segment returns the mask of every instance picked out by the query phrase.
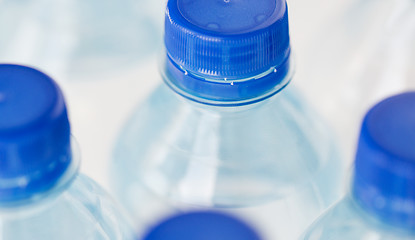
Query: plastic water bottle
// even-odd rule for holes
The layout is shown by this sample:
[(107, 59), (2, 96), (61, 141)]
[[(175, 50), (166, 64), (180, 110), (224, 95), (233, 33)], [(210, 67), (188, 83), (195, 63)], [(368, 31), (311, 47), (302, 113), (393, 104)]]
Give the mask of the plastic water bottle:
[(107, 0), (103, 1), (91, 0), (86, 1), (62, 0), (24, 0), (20, 1), (4, 0), (0, 2), (0, 30), (2, 34), (0, 41), (0, 61), (40, 66), (51, 70), (54, 75), (58, 75), (70, 80), (86, 80), (107, 78), (135, 68), (146, 57), (156, 52), (158, 45), (157, 39), (161, 32), (162, 26), (158, 22), (157, 17), (162, 18), (163, 0), (142, 0), (138, 1), (130, 0)]
[(287, 5), (283, 0), (271, 0), (257, 1), (169, 0), (166, 13), (165, 39), (166, 51), (162, 68), (163, 84), (135, 111), (123, 129), (116, 147), (111, 169), (114, 181), (113, 190), (130, 212), (134, 213), (137, 223), (150, 224), (167, 214), (183, 209), (196, 208), (222, 208), (252, 219), (258, 229), (271, 239), (291, 239), (298, 236), (311, 221), (339, 196), (338, 184), (342, 175), (341, 163), (333, 139), (326, 126), (288, 84), (293, 74), (289, 36)]
[(248, 225), (235, 217), (216, 212), (192, 212), (188, 213), (185, 213), (168, 218), (163, 221), (149, 231), (143, 239), (146, 240), (203, 240), (259, 240), (261, 239), (257, 233)]
[(64, 98), (59, 88), (48, 76), (34, 69), (22, 66), (0, 64), (0, 238), (6, 240), (99, 240), (104, 239), (125, 240), (134, 239), (132, 227), (116, 207), (112, 201), (95, 182), (83, 175), (78, 173), (80, 160), (79, 151), (74, 141), (70, 136), (70, 130)]
[[(359, 124), (367, 108), (386, 97), (410, 89), (415, 89), (415, 75), (414, 71), (415, 51), (415, 2), (411, 0), (355, 0), (328, 19), (320, 26), (319, 30), (314, 29), (311, 36), (299, 44), (298, 55), (298, 85), (320, 111), (336, 129), (343, 142), (344, 152), (351, 153), (347, 159), (353, 159), (353, 154), (354, 141), (358, 135)], [(304, 24), (310, 23), (305, 19)], [(321, 91), (325, 89), (330, 91)]]
[(415, 149), (413, 145), (415, 138), (415, 92), (409, 92), (386, 99), (370, 110), (363, 121), (356, 157), (354, 176), (350, 192), (345, 198), (335, 205), (318, 219), (305, 234), (301, 239), (314, 240), (342, 239), (366, 240), (370, 239), (383, 240), (404, 240), (415, 239)]

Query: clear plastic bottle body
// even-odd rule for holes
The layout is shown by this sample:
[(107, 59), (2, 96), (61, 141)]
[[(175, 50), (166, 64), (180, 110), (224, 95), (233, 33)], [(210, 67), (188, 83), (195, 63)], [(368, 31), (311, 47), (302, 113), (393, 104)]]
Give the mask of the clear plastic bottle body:
[(75, 239), (84, 240), (132, 240), (136, 238), (131, 223), (119, 209), (111, 198), (93, 180), (82, 174), (78, 174), (78, 159), (74, 158), (72, 163), (66, 172), (55, 186), (51, 189), (44, 193), (41, 193), (28, 200), (7, 205), (3, 204), (0, 208), (0, 239), (9, 240), (71, 240)]
[(412, 229), (407, 230), (393, 227), (381, 222), (362, 208), (359, 205), (351, 196), (347, 196), (335, 205), (319, 218), (316, 222), (311, 225), (309, 230), (299, 239), (304, 240), (330, 240), (334, 239), (339, 240), (369, 240), (409, 240), (415, 238), (415, 233)]
[(289, 86), (274, 96), (258, 103), (236, 107), (225, 107), (211, 106), (194, 102), (177, 94), (164, 83), (136, 110), (123, 130), (116, 147), (111, 169), (116, 195), (127, 209), (135, 215), (137, 223), (147, 226), (165, 215), (182, 209), (197, 208), (221, 208), (246, 217), (258, 228), (262, 231), (267, 239), (295, 239), (319, 213), (339, 196), (339, 185), (342, 171), (341, 162), (332, 138), (324, 124), (302, 101)]

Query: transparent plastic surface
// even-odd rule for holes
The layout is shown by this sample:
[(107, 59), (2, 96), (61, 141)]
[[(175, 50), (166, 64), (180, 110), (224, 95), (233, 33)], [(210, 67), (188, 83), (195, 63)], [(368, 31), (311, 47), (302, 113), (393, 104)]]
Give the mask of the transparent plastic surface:
[(415, 233), (414, 229), (410, 229), (406, 230), (392, 227), (381, 222), (366, 212), (353, 200), (351, 196), (347, 196), (335, 205), (319, 218), (300, 239), (305, 240), (351, 240), (406, 240), (415, 239)]
[[(415, 57), (415, 2), (411, 0), (357, 0), (351, 2), (331, 17), (327, 19), (308, 41), (304, 41), (297, 50), (298, 56), (298, 86), (330, 122), (336, 128), (338, 135), (342, 137), (343, 144), (346, 148), (345, 152), (353, 154), (354, 142), (357, 137), (360, 122), (366, 109), (382, 98), (415, 87), (414, 61)], [(346, 159), (353, 159), (351, 155)]]
[(63, 74), (71, 79), (75, 77), (102, 76), (134, 67), (142, 58), (154, 53), (158, 46), (158, 41), (161, 37), (164, 1), (155, 1), (143, 0), (139, 1), (127, 0), (118, 1), (114, 0), (99, 1), (95, 0), (80, 1), (64, 0), (42, 0), (38, 1), (28, 0), (17, 1), (11, 0), (0, 1), (0, 30), (2, 34), (0, 41), (0, 61), (9, 62), (36, 66), (45, 69), (54, 74)]
[(196, 103), (179, 95), (163, 84), (136, 110), (123, 130), (115, 150), (111, 171), (115, 194), (127, 209), (135, 215), (136, 226), (148, 226), (170, 213), (186, 209), (203, 208), (220, 208), (240, 215), (249, 221), (262, 232), (267, 239), (295, 239), (316, 216), (339, 196), (339, 183), (342, 177), (341, 161), (332, 137), (324, 124), (303, 102), (289, 86), (271, 98), (258, 103), (236, 107), (219, 107)]
[[(79, 162), (80, 158), (76, 155), (66, 172), (52, 189), (34, 196), (30, 199), (5, 205), (0, 205), (0, 239), (9, 240), (76, 240), (135, 240), (134, 231), (130, 221), (101, 187), (88, 177), (78, 173)], [(76, 150), (77, 146), (73, 140), (72, 145)], [(74, 151), (75, 154), (80, 151)]]
[(72, 240), (76, 239), (83, 240), (106, 240), (110, 239), (119, 240), (134, 240), (131, 224), (126, 222), (114, 205), (112, 201), (97, 184), (87, 177), (83, 175), (79, 175), (71, 184), (68, 189), (58, 194), (49, 197), (31, 205), (5, 208), (0, 208), (0, 238), (6, 240)]

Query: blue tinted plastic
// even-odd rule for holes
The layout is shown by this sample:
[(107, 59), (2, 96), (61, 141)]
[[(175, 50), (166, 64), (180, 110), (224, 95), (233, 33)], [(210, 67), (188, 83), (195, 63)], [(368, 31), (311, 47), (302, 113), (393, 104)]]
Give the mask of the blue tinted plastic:
[(163, 78), (166, 84), (179, 94), (194, 101), (210, 105), (225, 106), (237, 106), (255, 103), (270, 97), (276, 94), (287, 86), (292, 76), (292, 61), (287, 60), (277, 71), (274, 67), (262, 75), (253, 77), (248, 79), (238, 80), (211, 81), (188, 72), (177, 66), (172, 61), (166, 60), (164, 67), (164, 73)]
[(166, 73), (173, 76), (171, 83), (177, 85), (182, 91), (194, 93), (198, 97), (215, 101), (233, 101), (251, 99), (271, 91), (287, 77), (290, 67), (290, 48), (287, 7), (284, 0), (267, 0), (259, 2), (250, 0), (237, 1), (219, 0), (190, 1), (182, 0), (170, 0), (167, 6), (165, 30), (165, 41), (167, 54)]
[(344, 240), (348, 239), (363, 240), (371, 239), (394, 240), (415, 239), (415, 152), (413, 145), (415, 138), (415, 92), (409, 92), (391, 97), (379, 103), (368, 112), (363, 122), (356, 157), (356, 164), (351, 193), (327, 212), (311, 226), (302, 239), (318, 240), (335, 239)]
[(145, 240), (225, 240), (260, 240), (260, 238), (252, 228), (243, 222), (229, 215), (212, 212), (195, 212), (174, 216), (162, 222), (158, 225), (151, 229), (144, 239)]
[(362, 204), (364, 208), (378, 216), (384, 221), (407, 228), (415, 228), (415, 149), (413, 145), (415, 141), (415, 92), (409, 92), (386, 99), (370, 110), (363, 123), (356, 158), (356, 165), (353, 189), (354, 195), (358, 202)]
[(65, 105), (62, 94), (54, 82), (48, 76), (34, 69), (22, 66), (0, 64), (0, 179), (0, 204), (32, 197), (40, 192), (47, 190), (58, 180), (71, 162), (70, 139), (70, 129)]
[(74, 142), (70, 142), (70, 128), (64, 100), (61, 91), (51, 78), (34, 69), (22, 66), (2, 64), (0, 68), (0, 221), (1, 225), (0, 239), (15, 240), (71, 240), (75, 239), (84, 240), (102, 240), (106, 239), (123, 240), (134, 240), (133, 231), (130, 224), (111, 200), (93, 181), (86, 177), (78, 175), (79, 161)]

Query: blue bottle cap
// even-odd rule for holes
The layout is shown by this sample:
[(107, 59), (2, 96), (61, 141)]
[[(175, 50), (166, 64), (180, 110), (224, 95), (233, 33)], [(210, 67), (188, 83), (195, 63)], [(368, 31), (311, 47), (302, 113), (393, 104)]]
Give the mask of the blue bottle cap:
[(70, 136), (70, 128), (63, 96), (57, 85), (46, 75), (32, 68), (16, 65), (0, 64), (0, 204), (14, 202), (27, 199), (51, 188), (65, 171), (71, 161)]
[(285, 0), (169, 0), (167, 5), (165, 31), (165, 42), (167, 53), (166, 70), (170, 75), (171, 84), (183, 91), (200, 98), (215, 101), (239, 101), (258, 97), (272, 91), (285, 80), (290, 68), (290, 45), (287, 8)]
[(392, 97), (383, 101), (370, 110), (363, 121), (356, 158), (353, 188), (353, 193), (355, 198), (363, 207), (376, 215), (385, 222), (402, 227), (414, 229), (415, 225), (415, 118), (415, 92), (409, 92)]
[(155, 227), (145, 236), (143, 240), (214, 240), (260, 240), (260, 238), (248, 225), (233, 217), (221, 213), (209, 212), (194, 212), (192, 213), (178, 215), (166, 220)]

